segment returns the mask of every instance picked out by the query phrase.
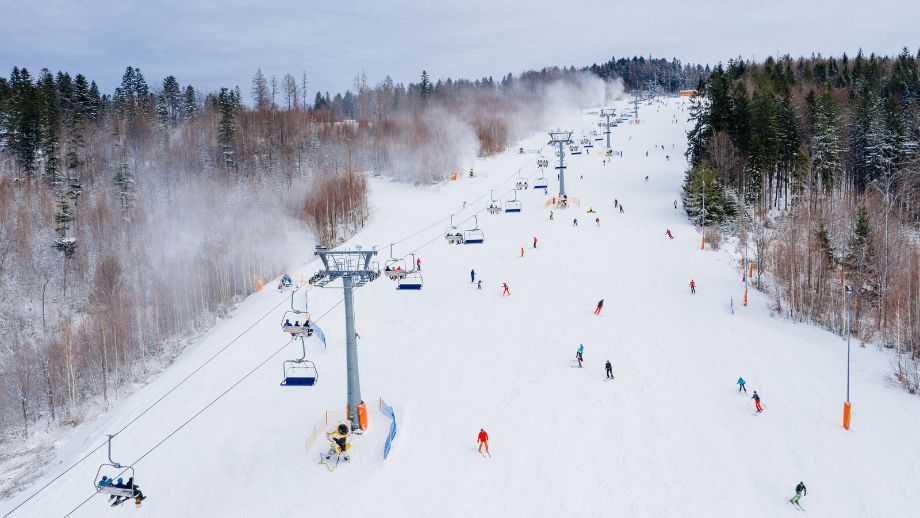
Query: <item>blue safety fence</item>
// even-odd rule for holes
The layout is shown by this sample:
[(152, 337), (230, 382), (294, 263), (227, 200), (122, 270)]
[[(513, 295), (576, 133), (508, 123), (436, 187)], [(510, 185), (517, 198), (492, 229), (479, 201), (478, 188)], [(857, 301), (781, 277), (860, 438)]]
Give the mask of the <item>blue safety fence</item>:
[(384, 447), (384, 459), (387, 458), (391, 448), (392, 442), (395, 438), (397, 429), (395, 413), (392, 407), (388, 406), (381, 398), (380, 403), (380, 412), (391, 419), (391, 425)]

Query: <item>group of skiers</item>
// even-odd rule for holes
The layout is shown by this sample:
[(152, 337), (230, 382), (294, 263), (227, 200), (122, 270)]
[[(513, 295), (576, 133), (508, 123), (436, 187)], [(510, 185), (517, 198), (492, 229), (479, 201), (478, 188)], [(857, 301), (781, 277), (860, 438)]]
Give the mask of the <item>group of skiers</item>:
[(140, 489), (140, 486), (135, 485), (133, 477), (129, 478), (126, 484), (121, 477), (116, 480), (114, 478), (103, 475), (97, 483), (99, 488), (105, 488), (128, 489), (132, 492), (131, 497), (112, 494), (109, 499), (112, 503), (113, 507), (121, 504), (129, 498), (134, 498), (136, 506), (140, 506), (142, 501), (147, 498)]

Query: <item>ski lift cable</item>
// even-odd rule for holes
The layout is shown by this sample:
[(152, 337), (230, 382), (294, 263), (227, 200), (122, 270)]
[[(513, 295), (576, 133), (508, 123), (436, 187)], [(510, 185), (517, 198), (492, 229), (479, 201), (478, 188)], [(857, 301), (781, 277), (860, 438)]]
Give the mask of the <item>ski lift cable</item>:
[[(255, 321), (199, 366), (123, 426), (111, 436), (115, 437), (132, 425), (166, 398), (229, 348), (259, 323), (272, 314), (288, 300), (286, 296), (283, 301), (273, 307), (265, 314)], [(105, 446), (108, 443), (101, 443), (82, 457), (76, 461), (6, 513), (2, 518), (6, 518), (69, 472)], [(298, 288), (295, 293), (302, 288)]]
[[(217, 396), (201, 408), (194, 414), (160, 440), (127, 466), (132, 467), (138, 464), (145, 458), (165, 443), (207, 410), (225, 396), (274, 358), (296, 340), (292, 338), (237, 380)], [(79, 509), (95, 496), (99, 492), (95, 492), (63, 516), (66, 518), (75, 512)], [(344, 301), (343, 297), (313, 322), (318, 322)], [(126, 469), (114, 477), (120, 476), (128, 469)]]

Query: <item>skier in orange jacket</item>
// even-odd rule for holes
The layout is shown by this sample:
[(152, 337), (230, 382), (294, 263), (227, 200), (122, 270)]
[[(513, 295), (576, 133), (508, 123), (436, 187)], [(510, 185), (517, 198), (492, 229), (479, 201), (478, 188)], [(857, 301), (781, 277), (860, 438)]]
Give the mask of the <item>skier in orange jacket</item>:
[(479, 448), (480, 453), (484, 445), (487, 452), (489, 452), (488, 441), (488, 436), (487, 432), (483, 429), (481, 429), (477, 437)]

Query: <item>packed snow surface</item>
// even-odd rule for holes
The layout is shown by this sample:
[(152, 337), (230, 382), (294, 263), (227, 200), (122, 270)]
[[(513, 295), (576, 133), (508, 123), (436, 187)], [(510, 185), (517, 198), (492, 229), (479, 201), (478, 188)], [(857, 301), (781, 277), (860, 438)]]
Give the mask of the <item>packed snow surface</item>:
[[(330, 408), (333, 425), (346, 404), (344, 316), (341, 288), (309, 289), (309, 308), (328, 338), (326, 350), (315, 336), (307, 341), (307, 356), (317, 363), (320, 381), (313, 387), (280, 387), (282, 360), (300, 357), (300, 349), (279, 327), (290, 297), (269, 287), (252, 296), (157, 379), (74, 432), (28, 489), (0, 504), (3, 513), (125, 425), (237, 336), (238, 340), (115, 438), (114, 460), (135, 465), (136, 480), (148, 497), (138, 511), (131, 502), (113, 509), (104, 495), (91, 496), (97, 467), (106, 459), (103, 447), (14, 513), (13, 517), (78, 516), (94, 517), (259, 516), (487, 516), (774, 517), (797, 512), (788, 502), (800, 480), (809, 487), (801, 505), (819, 517), (908, 517), (920, 514), (920, 402), (890, 381), (889, 354), (852, 344), (852, 430), (840, 427), (847, 368), (846, 340), (811, 326), (771, 316), (768, 297), (752, 291), (748, 307), (740, 306), (744, 286), (734, 251), (701, 251), (699, 234), (675, 206), (685, 170), (686, 101), (674, 99), (640, 107), (640, 123), (613, 128), (613, 149), (624, 152), (603, 166), (602, 141), (587, 154), (567, 157), (566, 190), (581, 206), (556, 211), (552, 221), (544, 204), (557, 190), (554, 154), (545, 134), (536, 134), (509, 152), (473, 163), (477, 175), (425, 189), (371, 178), (372, 216), (367, 226), (345, 246), (377, 247), (381, 268), (390, 254), (421, 258), (424, 289), (400, 292), (385, 276), (355, 291), (362, 396), (372, 410), (381, 397), (396, 410), (398, 433), (388, 460), (381, 449), (389, 420), (371, 411), (369, 433), (353, 440), (353, 460), (331, 472), (317, 462), (325, 441), (307, 442)], [(534, 183), (538, 148), (548, 160), (549, 195), (533, 189), (518, 191), (522, 213), (489, 215), (485, 210), (491, 194), (506, 201), (519, 177)], [(448, 245), (443, 237), (451, 212), (458, 227), (471, 228), (475, 213), (486, 240), (482, 245)], [(560, 118), (554, 125), (575, 130), (576, 141), (597, 128), (598, 116), (585, 110)], [(483, 458), (474, 447), (480, 427), (489, 433), (492, 458)], [(304, 257), (304, 265), (290, 273), (309, 276), (319, 268), (313, 257)], [(753, 389), (763, 397), (764, 413), (754, 416)], [(604, 361), (611, 360), (616, 379), (604, 382)], [(578, 344), (585, 344), (584, 369), (574, 363)], [(254, 368), (251, 374), (211, 406), (204, 408)], [(737, 392), (737, 377), (746, 378), (748, 394)], [(483, 282), (481, 291), (470, 280), (471, 268)], [(606, 301), (600, 317), (593, 314), (599, 299)], [(509, 283), (511, 297), (501, 297), (502, 282)], [(614, 198), (625, 205), (624, 214), (614, 209)]]

